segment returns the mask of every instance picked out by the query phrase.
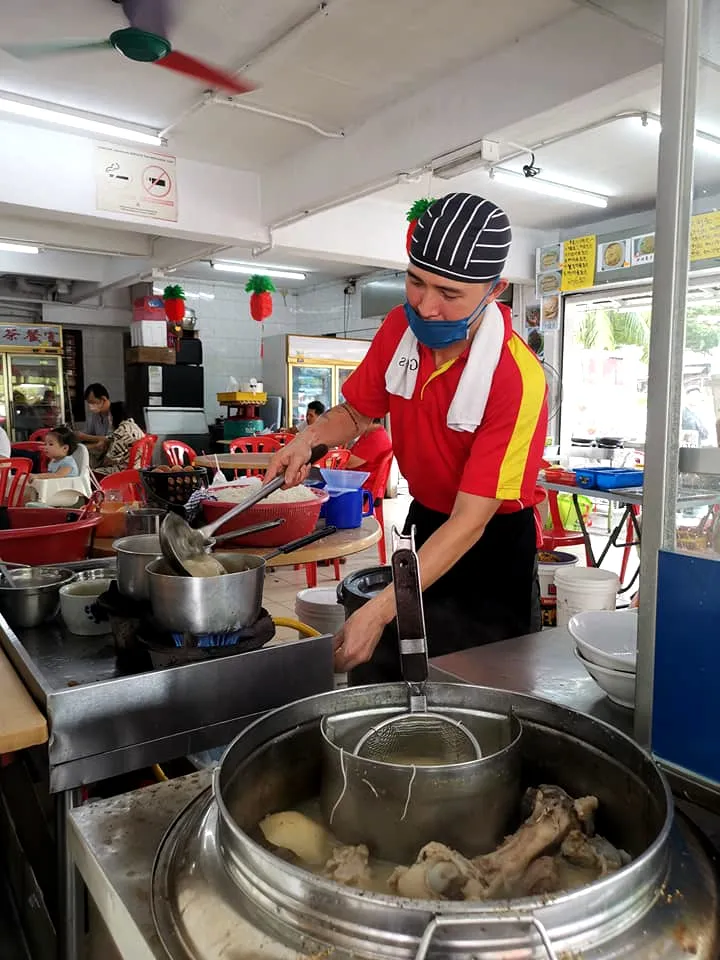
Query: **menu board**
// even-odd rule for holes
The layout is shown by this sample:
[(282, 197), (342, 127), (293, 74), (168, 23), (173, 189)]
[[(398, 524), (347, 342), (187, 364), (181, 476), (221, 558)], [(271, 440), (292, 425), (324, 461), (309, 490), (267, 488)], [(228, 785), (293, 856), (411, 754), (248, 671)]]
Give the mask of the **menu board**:
[(563, 258), (561, 291), (574, 291), (593, 287), (595, 273), (595, 261), (597, 241), (595, 235), (589, 235), (565, 241), (563, 245)]
[(628, 240), (614, 240), (610, 242), (601, 244), (598, 246), (597, 269), (599, 273), (625, 269), (631, 266), (630, 244)]
[(720, 258), (720, 211), (715, 211), (695, 216), (691, 219), (690, 245), (690, 260), (694, 261)]

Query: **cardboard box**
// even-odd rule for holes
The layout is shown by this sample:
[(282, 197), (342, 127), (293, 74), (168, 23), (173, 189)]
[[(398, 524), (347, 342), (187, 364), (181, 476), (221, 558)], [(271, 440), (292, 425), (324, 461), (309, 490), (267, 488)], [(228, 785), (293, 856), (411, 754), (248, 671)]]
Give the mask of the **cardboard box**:
[(168, 339), (168, 326), (166, 321), (133, 321), (130, 326), (131, 334), (131, 345), (134, 347), (146, 346), (147, 347), (165, 347), (169, 346)]
[(138, 347), (132, 347), (126, 351), (125, 358), (126, 365), (139, 364), (166, 365), (175, 365), (176, 361), (176, 353), (174, 349), (163, 347), (151, 347), (142, 346)]

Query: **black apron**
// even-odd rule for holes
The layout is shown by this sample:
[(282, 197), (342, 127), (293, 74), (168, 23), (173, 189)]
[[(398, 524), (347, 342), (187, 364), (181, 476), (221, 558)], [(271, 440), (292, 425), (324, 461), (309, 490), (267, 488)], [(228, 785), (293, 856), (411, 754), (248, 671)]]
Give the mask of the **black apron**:
[[(540, 595), (537, 574), (536, 525), (532, 507), (510, 514), (494, 514), (479, 541), (442, 577), (424, 592), (424, 605), (429, 654), (431, 658), (505, 639), (539, 631), (541, 627)], [(384, 631), (371, 660), (353, 670), (347, 679), (350, 685), (401, 681), (397, 633), (394, 621)], [(415, 526), (417, 548), (421, 547), (449, 517), (412, 501), (404, 529), (406, 534)]]

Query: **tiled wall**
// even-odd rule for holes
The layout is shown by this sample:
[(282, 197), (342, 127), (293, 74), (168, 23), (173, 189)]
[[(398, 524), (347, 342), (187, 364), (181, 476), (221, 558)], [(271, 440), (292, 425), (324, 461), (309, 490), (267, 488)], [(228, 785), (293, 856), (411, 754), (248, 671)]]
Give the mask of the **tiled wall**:
[(353, 338), (371, 338), (380, 325), (380, 319), (360, 319), (360, 289), (350, 295), (344, 295), (345, 281), (334, 284), (322, 286), (298, 295), (290, 308), (295, 310), (296, 332), (312, 335), (319, 335), (332, 333)]
[(296, 297), (290, 295), (287, 306), (281, 294), (273, 294), (273, 315), (261, 323), (254, 321), (249, 313), (249, 297), (239, 284), (203, 283), (193, 280), (183, 281), (181, 277), (173, 280), (196, 293), (213, 294), (214, 300), (190, 299), (187, 304), (196, 312), (199, 335), (203, 344), (205, 380), (205, 411), (210, 422), (223, 413), (216, 401), (216, 393), (226, 390), (230, 376), (240, 382), (251, 377), (262, 378), (262, 364), (260, 356), (261, 335), (296, 332), (295, 317), (290, 308)]
[(82, 332), (83, 356), (83, 374), (85, 387), (94, 382), (100, 382), (106, 386), (112, 399), (124, 400), (125, 394), (124, 382), (123, 341), (124, 327), (118, 327), (84, 325), (80, 327), (67, 327), (67, 329), (76, 329)]

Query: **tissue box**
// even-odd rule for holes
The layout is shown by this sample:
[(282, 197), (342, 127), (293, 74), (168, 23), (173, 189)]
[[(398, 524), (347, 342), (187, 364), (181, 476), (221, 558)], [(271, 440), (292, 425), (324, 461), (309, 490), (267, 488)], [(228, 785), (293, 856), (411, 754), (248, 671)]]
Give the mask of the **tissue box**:
[(131, 345), (134, 347), (168, 347), (168, 329), (166, 320), (159, 321), (157, 320), (149, 321), (133, 321), (130, 328), (131, 334)]

